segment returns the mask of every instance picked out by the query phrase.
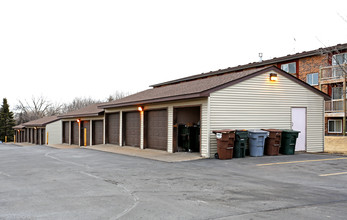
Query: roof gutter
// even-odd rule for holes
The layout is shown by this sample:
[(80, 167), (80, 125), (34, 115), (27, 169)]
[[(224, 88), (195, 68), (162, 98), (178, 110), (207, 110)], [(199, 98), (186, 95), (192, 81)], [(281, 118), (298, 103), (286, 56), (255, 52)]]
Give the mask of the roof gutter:
[(141, 101), (136, 101), (123, 103), (115, 104), (101, 105), (97, 107), (106, 109), (111, 108), (121, 107), (135, 105), (140, 105), (145, 104), (162, 102), (171, 101), (175, 101), (185, 99), (189, 99), (206, 97), (208, 96), (204, 95), (200, 94), (202, 93), (192, 93), (194, 94), (183, 95), (168, 97), (154, 99), (150, 99)]
[(86, 117), (91, 117), (100, 116), (103, 112), (104, 111), (97, 113), (86, 114), (72, 115), (66, 115), (58, 116), (59, 119), (66, 119), (71, 118)]

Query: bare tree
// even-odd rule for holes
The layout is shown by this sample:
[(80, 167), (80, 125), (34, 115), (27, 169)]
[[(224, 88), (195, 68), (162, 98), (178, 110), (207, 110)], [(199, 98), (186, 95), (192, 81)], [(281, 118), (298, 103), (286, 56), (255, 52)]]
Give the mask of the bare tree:
[(46, 112), (46, 116), (50, 116), (57, 115), (61, 114), (63, 110), (63, 106), (65, 105), (58, 103), (53, 103), (55, 104), (51, 104), (48, 108)]
[(109, 96), (106, 100), (108, 102), (109, 102), (123, 98), (131, 94), (129, 93), (131, 92), (116, 91), (116, 92), (110, 95)]
[(61, 112), (64, 113), (65, 113), (81, 109), (82, 108), (86, 107), (92, 104), (101, 103), (101, 102), (102, 101), (93, 99), (90, 97), (87, 98), (83, 97), (75, 97), (72, 102), (67, 104), (63, 104), (62, 109), (61, 107)]
[(54, 105), (44, 97), (43, 96), (37, 97), (33, 96), (30, 101), (26, 100), (22, 101), (23, 100), (19, 100), (19, 102), (15, 107), (16, 115), (15, 113), (16, 119), (18, 124), (24, 123), (29, 121), (38, 119), (43, 117), (46, 116), (56, 115), (60, 113), (60, 108), (58, 104)]

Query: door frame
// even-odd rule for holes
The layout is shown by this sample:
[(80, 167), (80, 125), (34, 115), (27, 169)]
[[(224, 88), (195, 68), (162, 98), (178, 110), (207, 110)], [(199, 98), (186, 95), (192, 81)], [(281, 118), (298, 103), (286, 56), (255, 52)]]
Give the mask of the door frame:
[[(199, 107), (200, 111), (200, 116), (199, 114), (200, 120), (200, 129), (199, 146), (199, 152), (201, 156), (202, 150), (202, 115), (202, 104), (198, 104), (196, 105), (174, 105), (173, 107), (172, 118), (172, 122), (174, 122), (175, 116), (175, 109), (182, 108), (188, 108), (195, 107)], [(177, 135), (175, 136), (173, 131), (172, 141), (172, 145), (173, 153), (177, 152), (178, 146), (178, 142)], [(177, 138), (176, 139), (176, 140), (173, 139)], [(178, 130), (177, 131), (178, 133)]]

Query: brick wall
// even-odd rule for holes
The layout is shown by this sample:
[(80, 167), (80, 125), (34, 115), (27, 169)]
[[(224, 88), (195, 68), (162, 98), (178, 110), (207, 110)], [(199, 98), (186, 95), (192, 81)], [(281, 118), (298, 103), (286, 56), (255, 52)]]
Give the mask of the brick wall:
[(300, 79), (305, 82), (306, 82), (306, 75), (312, 73), (319, 73), (320, 67), (328, 66), (329, 65), (328, 56), (326, 55), (317, 55), (319, 56), (314, 56), (305, 58), (301, 58), (299, 61), (299, 79)]

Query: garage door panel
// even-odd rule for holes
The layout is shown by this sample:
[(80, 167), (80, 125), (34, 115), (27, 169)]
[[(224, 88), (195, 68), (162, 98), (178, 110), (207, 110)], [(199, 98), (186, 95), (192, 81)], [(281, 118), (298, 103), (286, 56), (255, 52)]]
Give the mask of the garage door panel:
[(74, 121), (72, 122), (71, 123), (72, 129), (72, 133), (71, 135), (72, 139), (71, 144), (78, 145), (79, 143), (79, 129), (78, 122)]
[(118, 113), (114, 113), (112, 114), (108, 114), (107, 117), (107, 143), (120, 145), (119, 144), (119, 137), (120, 129), (119, 131), (120, 119), (120, 114)]
[(44, 145), (46, 144), (46, 133), (44, 127), (41, 131), (41, 144)]
[(153, 111), (150, 111), (146, 112), (146, 147), (149, 148), (163, 150), (167, 150), (167, 135), (168, 117), (167, 110), (157, 110)]
[(139, 112), (126, 112), (128, 113), (124, 113), (125, 129), (125, 136), (124, 134), (125, 140), (125, 145), (128, 146), (132, 146), (139, 147), (140, 145), (140, 116)]
[(69, 141), (69, 122), (63, 122), (63, 143), (67, 143), (68, 145)]
[(103, 121), (101, 120), (96, 120), (92, 122), (92, 126), (93, 130), (92, 135), (93, 145), (103, 144)]

